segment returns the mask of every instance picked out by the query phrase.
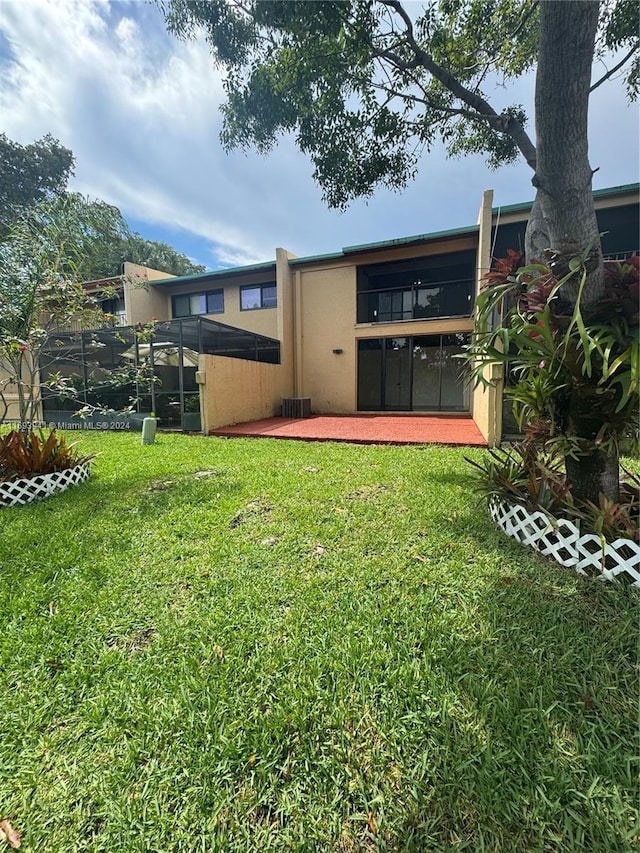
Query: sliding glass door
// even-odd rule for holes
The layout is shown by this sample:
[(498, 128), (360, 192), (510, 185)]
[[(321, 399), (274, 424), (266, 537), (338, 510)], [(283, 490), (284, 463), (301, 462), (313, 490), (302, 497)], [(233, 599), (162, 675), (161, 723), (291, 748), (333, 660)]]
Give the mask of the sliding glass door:
[(400, 411), (411, 410), (411, 373), (410, 366), (411, 358), (410, 337), (385, 339), (384, 360), (384, 406), (386, 410)]
[(465, 380), (465, 362), (455, 357), (463, 351), (463, 345), (469, 341), (469, 334), (460, 334), (362, 340), (358, 341), (358, 410), (363, 411), (423, 411), (428, 412), (469, 411), (470, 399), (469, 387)]

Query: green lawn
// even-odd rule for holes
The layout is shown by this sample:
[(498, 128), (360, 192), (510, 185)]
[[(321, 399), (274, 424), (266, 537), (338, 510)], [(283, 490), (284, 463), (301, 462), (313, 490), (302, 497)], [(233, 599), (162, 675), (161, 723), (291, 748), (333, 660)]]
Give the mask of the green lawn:
[(139, 435), (81, 433), (81, 449), (101, 451), (89, 483), (36, 505), (0, 510), (0, 657), (4, 685), (0, 718), (0, 815), (22, 832), (22, 850), (43, 853), (158, 851), (261, 853), (265, 851), (509, 851), (627, 851), (637, 832), (636, 733), (638, 595), (626, 587), (585, 581), (502, 537), (474, 497), (462, 449), (381, 447), (161, 435), (154, 446), (141, 448)]

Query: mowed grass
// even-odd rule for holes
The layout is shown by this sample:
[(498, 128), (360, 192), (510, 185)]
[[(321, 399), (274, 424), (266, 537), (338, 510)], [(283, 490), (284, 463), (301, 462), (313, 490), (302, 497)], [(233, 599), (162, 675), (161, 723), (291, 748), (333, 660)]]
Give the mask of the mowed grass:
[(159, 851), (239, 851), (400, 851), (627, 851), (638, 833), (636, 771), (638, 597), (630, 589), (582, 579), (501, 537), (474, 495), (465, 456), (480, 452), (436, 447), (410, 448), (160, 435), (152, 447), (140, 447), (140, 435), (81, 433), (81, 449), (100, 452), (91, 481), (37, 505), (0, 510), (0, 642), (3, 688), (0, 715), (0, 815), (22, 832), (22, 850), (40, 853)]

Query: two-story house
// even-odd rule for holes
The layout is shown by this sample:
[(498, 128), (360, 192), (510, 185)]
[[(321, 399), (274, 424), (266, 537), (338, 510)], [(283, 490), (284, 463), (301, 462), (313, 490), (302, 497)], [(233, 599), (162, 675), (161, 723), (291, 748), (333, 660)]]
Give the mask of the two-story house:
[[(167, 344), (178, 341), (199, 359), (186, 367), (179, 380), (181, 395), (171, 405), (184, 407), (185, 393), (199, 394), (203, 431), (281, 413), (281, 398), (309, 398), (314, 413), (345, 414), (364, 412), (447, 414), (473, 419), (490, 445), (499, 441), (504, 432), (514, 431), (508, 407), (504, 406), (501, 370), (495, 370), (491, 389), (473, 389), (465, 381), (464, 362), (457, 358), (472, 332), (475, 300), (493, 258), (505, 256), (507, 248), (522, 249), (530, 203), (492, 208), (492, 191), (485, 192), (476, 225), (451, 230), (344, 248), (331, 254), (297, 257), (281, 248), (265, 263), (179, 277), (127, 263), (112, 311), (129, 326), (157, 321)], [(594, 192), (605, 257), (627, 257), (639, 248), (638, 184)], [(254, 341), (270, 350), (263, 360), (246, 353)], [(237, 338), (242, 343), (234, 353), (229, 343)]]
[[(489, 444), (499, 440), (503, 431), (503, 404), (499, 372), (495, 373), (496, 386), (493, 390), (471, 389), (464, 379), (464, 363), (457, 358), (473, 329), (474, 300), (493, 258), (505, 255), (508, 248), (522, 248), (530, 203), (492, 208), (492, 192), (484, 193), (478, 224), (446, 231), (345, 248), (329, 254), (298, 258), (278, 248), (275, 261), (183, 277), (159, 277), (162, 273), (129, 267), (124, 293), (128, 323), (201, 316), (280, 341), (280, 364), (234, 363), (219, 356), (202, 354), (199, 373), (204, 430), (279, 413), (281, 397), (309, 397), (313, 412), (335, 414), (365, 412), (452, 414), (473, 418)], [(639, 248), (638, 184), (594, 192), (605, 257), (626, 257)], [(147, 278), (146, 289), (140, 289), (139, 278)]]

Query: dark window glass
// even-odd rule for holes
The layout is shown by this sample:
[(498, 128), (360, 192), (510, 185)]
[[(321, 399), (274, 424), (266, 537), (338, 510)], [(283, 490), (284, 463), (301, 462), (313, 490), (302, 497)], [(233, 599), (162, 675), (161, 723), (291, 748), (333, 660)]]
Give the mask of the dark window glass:
[(357, 300), (357, 322), (386, 322), (416, 319), (432, 319), (445, 317), (470, 316), (472, 312), (475, 275), (475, 250), (470, 250), (439, 256), (364, 266), (358, 269)]
[(276, 291), (276, 285), (271, 285), (262, 288), (262, 307), (269, 308), (276, 307), (277, 302)]
[(277, 304), (277, 291), (275, 283), (268, 283), (270, 284), (246, 286), (240, 288), (240, 302), (241, 310), (251, 310), (265, 308), (275, 308)]
[(471, 338), (466, 332), (454, 334), (362, 340), (358, 341), (358, 409), (364, 411), (370, 410), (401, 411), (469, 411), (470, 391), (466, 381), (468, 370), (464, 362), (457, 358)]
[(251, 310), (261, 308), (260, 293), (260, 287), (246, 287), (241, 289), (241, 310)]
[(224, 291), (221, 289), (207, 293), (207, 314), (224, 313)]
[(362, 411), (373, 411), (381, 409), (382, 354), (382, 339), (375, 339), (358, 340), (358, 409)]
[(204, 314), (224, 313), (224, 291), (220, 289), (214, 291), (186, 294), (174, 295), (172, 299), (173, 303), (173, 314), (174, 318), (193, 316)]
[(173, 317), (180, 317), (189, 316), (190, 312), (190, 295), (179, 295), (173, 297)]

